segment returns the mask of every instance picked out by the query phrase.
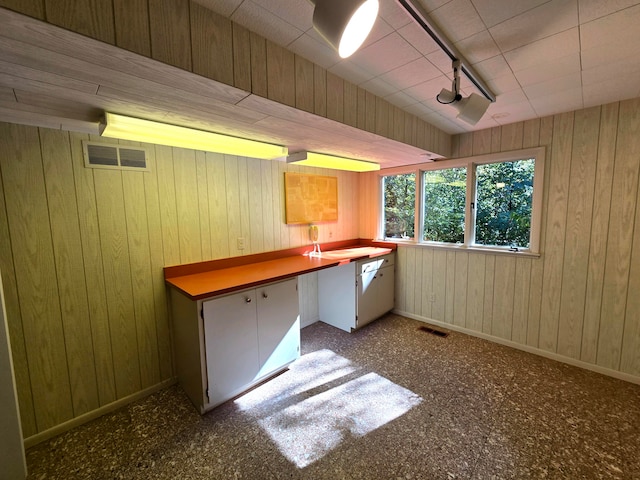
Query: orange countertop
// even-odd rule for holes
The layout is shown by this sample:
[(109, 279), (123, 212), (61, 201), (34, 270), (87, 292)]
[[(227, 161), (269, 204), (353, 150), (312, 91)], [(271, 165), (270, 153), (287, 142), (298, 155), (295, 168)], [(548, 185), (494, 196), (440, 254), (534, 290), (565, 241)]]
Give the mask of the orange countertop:
[[(389, 253), (395, 250), (395, 244), (391, 246), (371, 246), (353, 245), (348, 248), (326, 251), (319, 257), (311, 256), (304, 254), (291, 255), (280, 258), (270, 259), (266, 256), (267, 260), (220, 268), (215, 268), (205, 271), (198, 271), (197, 264), (192, 268), (197, 272), (174, 276), (170, 274), (178, 268), (182, 268), (179, 272), (185, 271), (183, 267), (171, 267), (165, 268), (165, 280), (167, 284), (177, 289), (191, 299), (196, 300), (222, 294), (233, 292), (271, 282), (285, 279), (311, 272), (348, 263), (359, 259), (375, 257)], [(221, 265), (229, 265), (228, 261)]]

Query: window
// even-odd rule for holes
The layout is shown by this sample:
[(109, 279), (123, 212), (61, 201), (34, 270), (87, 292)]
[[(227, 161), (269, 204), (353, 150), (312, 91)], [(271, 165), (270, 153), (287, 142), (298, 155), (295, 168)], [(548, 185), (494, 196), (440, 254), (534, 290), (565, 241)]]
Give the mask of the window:
[(423, 240), (450, 243), (464, 243), (465, 220), (466, 168), (452, 168), (450, 169), (436, 170), (424, 172), (423, 183), (423, 203), (424, 207)]
[(406, 174), (383, 176), (384, 234), (384, 238), (410, 239), (415, 237), (415, 205), (416, 177), (415, 173), (410, 173)]
[[(384, 239), (415, 239), (420, 242), (434, 242), (474, 248), (515, 249), (538, 253), (538, 241), (541, 213), (544, 147), (461, 159), (450, 160), (391, 170), (395, 174), (382, 176), (384, 208), (383, 219)], [(416, 191), (421, 192), (416, 205)]]

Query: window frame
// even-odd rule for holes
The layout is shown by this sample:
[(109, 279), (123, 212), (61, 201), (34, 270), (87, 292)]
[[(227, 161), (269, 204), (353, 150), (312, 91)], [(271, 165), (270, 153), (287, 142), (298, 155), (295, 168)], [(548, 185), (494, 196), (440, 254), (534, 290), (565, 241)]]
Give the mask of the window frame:
[[(385, 241), (389, 241), (455, 249), (465, 249), (490, 252), (505, 252), (531, 254), (538, 256), (540, 252), (540, 241), (544, 188), (544, 174), (546, 154), (546, 147), (535, 147), (526, 149), (459, 158), (392, 168), (380, 170), (378, 174), (379, 203), (377, 237)], [(516, 252), (509, 246), (491, 246), (475, 244), (475, 211), (471, 208), (471, 204), (476, 202), (476, 168), (480, 165), (495, 163), (501, 163), (527, 159), (535, 160), (531, 221), (529, 248), (519, 247)], [(465, 204), (465, 224), (464, 243), (458, 244), (422, 240), (424, 233), (424, 210), (423, 173), (427, 171), (433, 171), (463, 167), (467, 169)], [(409, 173), (416, 173), (416, 195), (414, 213), (414, 239), (384, 238), (384, 202), (383, 177)]]

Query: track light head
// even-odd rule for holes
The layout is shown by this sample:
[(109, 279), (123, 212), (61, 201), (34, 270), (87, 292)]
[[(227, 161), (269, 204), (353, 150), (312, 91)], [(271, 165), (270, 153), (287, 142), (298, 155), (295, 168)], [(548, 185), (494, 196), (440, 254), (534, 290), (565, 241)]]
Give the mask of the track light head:
[(459, 110), (458, 118), (474, 126), (479, 121), (486, 111), (489, 106), (491, 101), (483, 96), (473, 93), (468, 97), (462, 98), (453, 106)]

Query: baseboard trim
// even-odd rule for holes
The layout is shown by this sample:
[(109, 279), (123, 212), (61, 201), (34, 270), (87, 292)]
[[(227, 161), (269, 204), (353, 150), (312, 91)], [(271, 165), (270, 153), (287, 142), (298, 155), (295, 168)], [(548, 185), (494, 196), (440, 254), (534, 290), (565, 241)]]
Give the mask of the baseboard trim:
[(433, 319), (394, 309), (392, 313), (426, 323), (436, 325), (449, 330), (462, 333), (513, 348), (581, 368), (628, 382), (640, 385), (640, 377), (582, 361), (544, 350), (497, 337)]
[(157, 384), (128, 396), (120, 399), (79, 416), (41, 432), (24, 439), (24, 444), (25, 450), (29, 448), (78, 426), (100, 417), (115, 410), (174, 384), (177, 383), (177, 378), (171, 378)]

